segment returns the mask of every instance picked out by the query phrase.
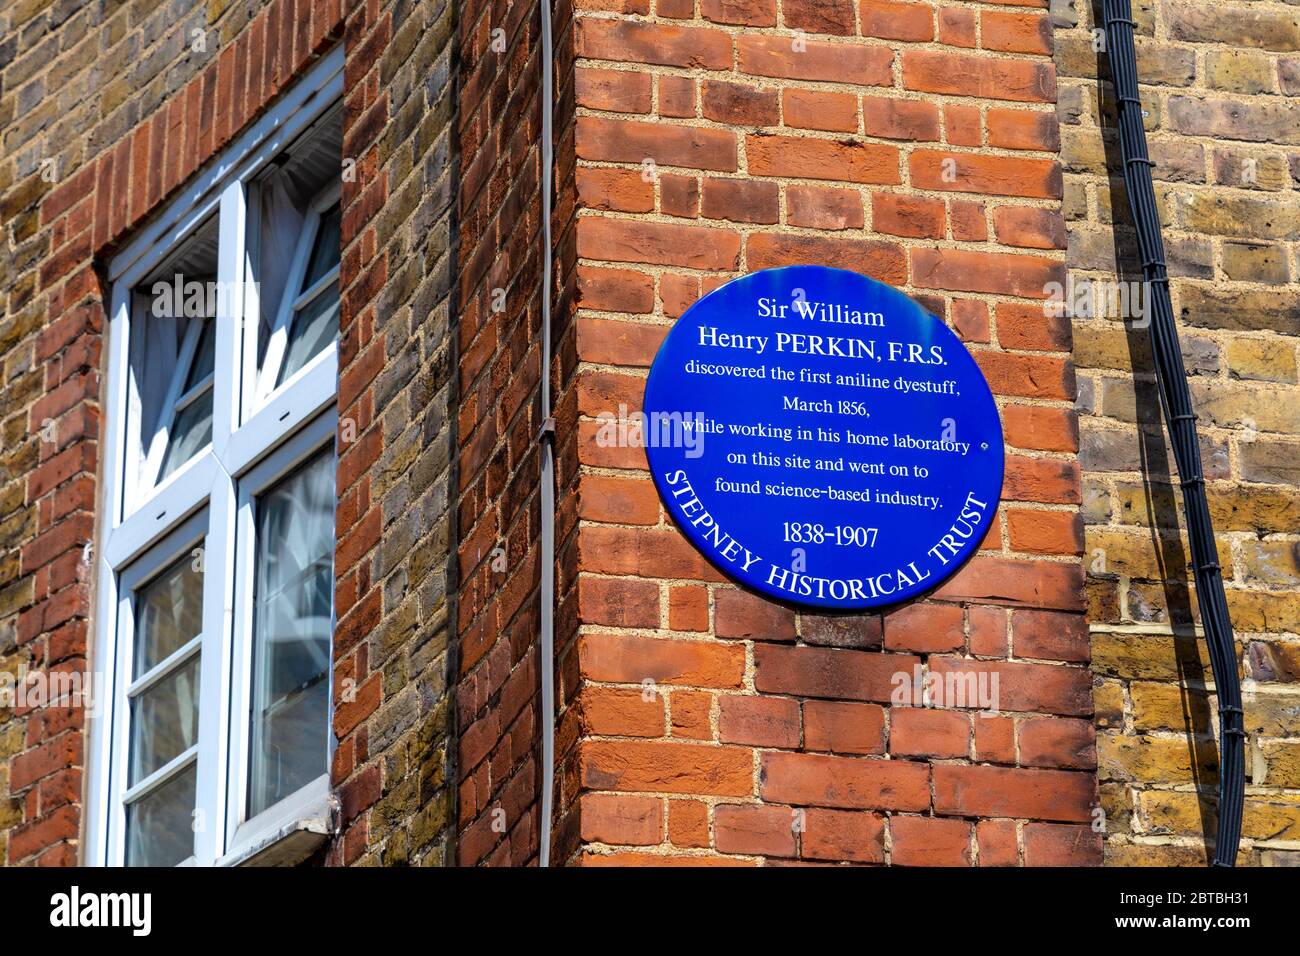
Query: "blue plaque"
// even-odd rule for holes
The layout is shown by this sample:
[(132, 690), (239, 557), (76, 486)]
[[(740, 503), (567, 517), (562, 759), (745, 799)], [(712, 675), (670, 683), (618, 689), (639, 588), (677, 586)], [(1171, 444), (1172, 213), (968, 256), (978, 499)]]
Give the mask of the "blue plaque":
[(694, 545), (728, 576), (775, 599), (823, 608), (858, 609), (893, 604), (924, 593), (955, 572), (977, 548), (995, 520), (1003, 480), (1004, 454), (999, 414), (987, 383), (969, 352), (945, 325), (899, 291), (852, 271), (806, 265), (764, 270), (735, 279), (699, 300), (675, 324), (655, 357), (645, 388), (642, 435), (656, 487), (670, 515)]

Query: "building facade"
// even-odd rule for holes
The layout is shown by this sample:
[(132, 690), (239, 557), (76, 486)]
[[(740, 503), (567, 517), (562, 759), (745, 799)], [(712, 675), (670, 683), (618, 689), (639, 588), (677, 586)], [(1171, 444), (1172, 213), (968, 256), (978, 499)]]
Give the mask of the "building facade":
[[(15, 1), (0, 13), (0, 290), (0, 671), (0, 858), (10, 865), (562, 865), (1205, 865), (1214, 839), (1217, 715), (1145, 324), (1098, 8), (1076, 3), (859, 0), (580, 0), (543, 9), (531, 0)], [(687, 542), (662, 509), (641, 445), (605, 427), (635, 415), (658, 344), (692, 302), (737, 275), (796, 262), (839, 266), (897, 286), (957, 331), (990, 383), (1003, 424), (1007, 471), (996, 521), (966, 567), (924, 598), (878, 613), (822, 614), (771, 601), (732, 583)], [(1300, 12), (1281, 2), (1155, 2), (1135, 6), (1139, 71), (1178, 316), (1245, 693), (1247, 792), (1240, 863), (1300, 863), (1300, 421), (1300, 274)], [(897, 674), (997, 682), (996, 706), (899, 700)]]

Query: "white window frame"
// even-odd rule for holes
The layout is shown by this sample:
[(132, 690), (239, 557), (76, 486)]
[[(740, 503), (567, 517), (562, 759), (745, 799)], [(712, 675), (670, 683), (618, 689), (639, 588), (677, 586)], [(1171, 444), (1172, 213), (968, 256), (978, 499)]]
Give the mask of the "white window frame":
[[(214, 382), (215, 370), (186, 392), (184, 385), (189, 377), (191, 367), (197, 357), (205, 322), (195, 320), (187, 327), (185, 337), (181, 344), (172, 378), (163, 401), (163, 409), (159, 422), (160, 426), (150, 440), (148, 450), (144, 449), (142, 441), (140, 449), (144, 454), (143, 470), (139, 473), (140, 489), (151, 489), (157, 485), (170, 440), (170, 434), (177, 417), (192, 401), (197, 399)], [(139, 423), (139, 416), (133, 416), (132, 420)]]
[[(257, 409), (265, 405), (273, 395), (290, 388), (299, 381), (309, 376), (314, 366), (324, 361), (323, 353), (315, 356), (280, 385), (276, 385), (284, 361), (293, 319), (332, 283), (339, 280), (340, 266), (334, 266), (308, 289), (298, 292), (308, 265), (323, 214), (340, 200), (340, 184), (335, 182), (313, 199), (302, 225), (302, 234), (291, 265), (284, 291), (268, 340), (261, 370), (256, 376), (249, 376), (246, 381), (246, 407)], [(255, 336), (247, 336), (245, 361), (256, 365), (257, 340)], [(329, 347), (337, 354), (337, 344)], [(247, 353), (251, 345), (252, 355)]]
[[(124, 862), (125, 812), (121, 799), (127, 759), (125, 710), (134, 588), (177, 558), (179, 547), (204, 539), (203, 631), (200, 637), (200, 711), (197, 753), (184, 758), (197, 760), (195, 847), (188, 864), (204, 866), (229, 863), (273, 839), (286, 823), (320, 817), (328, 803), (328, 773), (253, 820), (244, 819), (247, 792), (234, 786), (232, 769), (247, 759), (248, 713), (246, 658), (251, 652), (251, 606), (237, 603), (235, 589), (251, 578), (251, 525), (255, 496), (307, 456), (332, 443), (337, 430), (337, 345), (326, 348), (257, 407), (247, 402), (243, 382), (257, 377), (255, 340), (249, 361), (248, 340), (257, 336), (256, 293), (244, 278), (251, 270), (248, 196), (255, 177), (302, 132), (342, 99), (342, 46), (321, 58), (272, 108), (107, 265), (112, 291), (108, 325), (104, 466), (95, 567), (97, 581), (92, 670), (96, 694), (90, 721), (84, 865), (120, 865)], [(243, 285), (244, 295), (218, 297), (211, 443), (155, 486), (141, 479), (140, 400), (130, 366), (133, 323), (149, 320), (134, 309), (134, 289), (215, 214), (219, 222), (218, 283), (227, 290)]]

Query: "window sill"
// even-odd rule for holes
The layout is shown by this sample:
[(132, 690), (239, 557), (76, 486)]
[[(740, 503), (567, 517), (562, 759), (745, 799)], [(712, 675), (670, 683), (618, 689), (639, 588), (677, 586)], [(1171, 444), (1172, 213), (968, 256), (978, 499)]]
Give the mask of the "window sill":
[(267, 813), (277, 817), (267, 825), (260, 820), (253, 821), (256, 826), (250, 828), (254, 834), (251, 838), (237, 841), (235, 847), (216, 863), (223, 867), (286, 867), (301, 864), (333, 836), (332, 818), (326, 777), (321, 778)]
[(277, 833), (260, 842), (228, 856), (219, 862), (219, 866), (236, 867), (289, 867), (298, 865), (313, 855), (331, 836), (327, 818), (298, 821), (283, 828)]

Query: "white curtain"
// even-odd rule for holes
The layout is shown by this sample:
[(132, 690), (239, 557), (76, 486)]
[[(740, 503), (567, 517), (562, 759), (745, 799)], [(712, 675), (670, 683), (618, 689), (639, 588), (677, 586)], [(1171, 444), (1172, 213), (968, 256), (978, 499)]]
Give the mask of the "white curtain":
[(292, 177), (282, 170), (276, 169), (262, 183), (260, 194), (260, 215), (259, 258), (257, 277), (259, 284), (260, 318), (259, 333), (259, 360), (280, 306), (292, 260), (304, 220), (303, 204), (298, 196)]
[(143, 290), (137, 299), (136, 315), (142, 331), (133, 337), (132, 367), (138, 371), (138, 382), (141, 416), (141, 437), (142, 461), (151, 446), (154, 434), (165, 424), (160, 419), (172, 380), (178, 371), (180, 350), (191, 323), (202, 322), (203, 317), (187, 317), (183, 315), (155, 315), (152, 286)]

